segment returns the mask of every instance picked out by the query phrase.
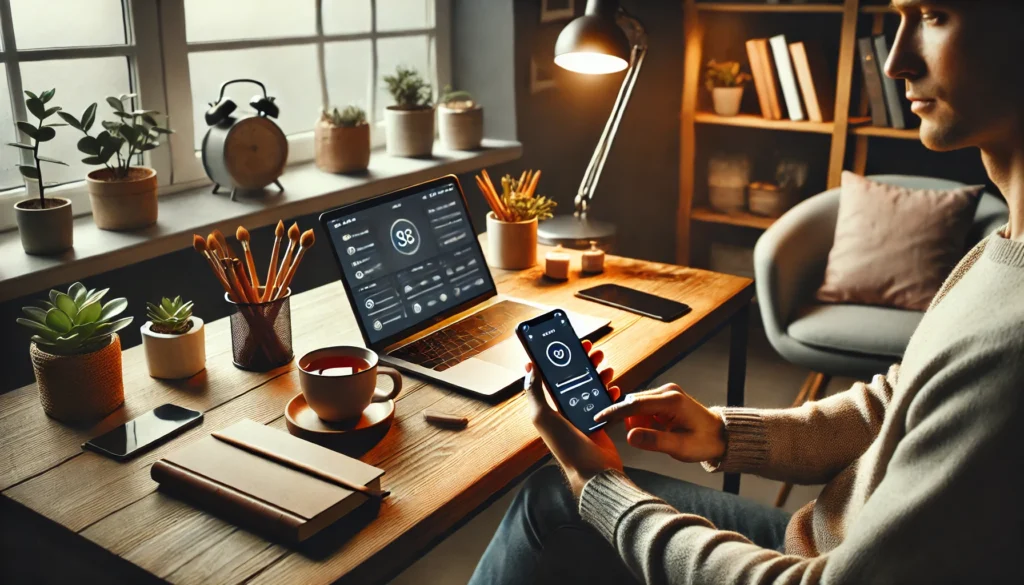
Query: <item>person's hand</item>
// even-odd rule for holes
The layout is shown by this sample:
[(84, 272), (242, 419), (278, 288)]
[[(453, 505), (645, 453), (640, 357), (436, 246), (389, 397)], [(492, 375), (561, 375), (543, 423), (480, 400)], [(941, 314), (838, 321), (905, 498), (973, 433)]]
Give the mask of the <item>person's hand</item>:
[[(551, 405), (539, 376), (532, 375), (532, 383), (526, 390), (532, 419), (543, 440), (563, 469), (574, 496), (578, 499), (587, 481), (603, 471), (610, 469), (622, 471), (623, 466), (614, 444), (602, 428), (588, 436), (580, 431)], [(595, 367), (599, 366), (604, 356), (601, 350), (591, 352), (592, 342), (583, 341), (584, 350), (588, 352)], [(600, 372), (601, 381), (607, 386), (613, 378), (613, 371), (609, 368)], [(607, 387), (609, 397), (615, 402), (621, 394), (619, 387)], [(533, 372), (533, 363), (526, 363), (526, 372)]]
[(721, 458), (725, 452), (724, 423), (720, 416), (706, 408), (683, 391), (677, 384), (667, 384), (659, 388), (630, 394), (626, 399), (598, 413), (593, 419), (598, 422), (610, 422), (624, 420), (628, 429), (627, 442), (632, 446), (640, 449), (665, 453), (678, 460), (686, 462), (714, 461)]

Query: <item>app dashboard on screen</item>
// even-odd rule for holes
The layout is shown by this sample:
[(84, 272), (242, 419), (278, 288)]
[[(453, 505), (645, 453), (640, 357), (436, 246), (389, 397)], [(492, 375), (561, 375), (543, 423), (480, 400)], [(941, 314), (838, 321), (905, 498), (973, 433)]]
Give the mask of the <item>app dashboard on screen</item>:
[(428, 187), (424, 190), (332, 220), (328, 225), (332, 243), (342, 264), (343, 276), (353, 293), (357, 312), (371, 343), (384, 339), (485, 292), (493, 286), (489, 271), (474, 239), (475, 234), (456, 186), (453, 182)]
[(590, 432), (602, 426), (593, 420), (594, 415), (611, 405), (611, 401), (598, 374), (583, 349), (577, 336), (564, 313), (554, 312), (549, 320), (533, 324), (523, 334), (534, 362), (565, 415), (576, 427), (585, 432)]

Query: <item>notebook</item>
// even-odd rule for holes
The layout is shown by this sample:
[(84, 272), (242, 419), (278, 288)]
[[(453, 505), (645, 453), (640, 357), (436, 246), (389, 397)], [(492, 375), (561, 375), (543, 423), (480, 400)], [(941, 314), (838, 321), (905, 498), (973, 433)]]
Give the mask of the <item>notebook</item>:
[[(151, 476), (166, 491), (268, 535), (292, 542), (301, 542), (338, 520), (368, 500), (367, 496), (278, 463), (212, 437), (207, 436), (157, 461), (151, 468)], [(382, 470), (342, 454), (247, 419), (220, 431), (225, 435), (249, 445), (276, 453), (357, 484), (379, 489)]]
[(802, 121), (806, 119), (802, 106), (798, 85), (785, 35), (778, 35), (769, 39), (774, 58), (781, 89), (785, 100), (789, 118), (795, 121)]
[(809, 119), (813, 122), (828, 122), (833, 120), (834, 108), (834, 86), (825, 61), (822, 50), (816, 45), (803, 42), (797, 42), (789, 45), (794, 68), (797, 76)]

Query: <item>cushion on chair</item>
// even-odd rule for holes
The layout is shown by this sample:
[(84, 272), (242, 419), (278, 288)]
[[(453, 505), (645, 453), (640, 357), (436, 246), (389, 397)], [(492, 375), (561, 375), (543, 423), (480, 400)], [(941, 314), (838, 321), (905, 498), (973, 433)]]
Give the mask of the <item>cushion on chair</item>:
[(983, 186), (967, 187), (950, 190), (921, 190), (873, 181), (849, 172), (844, 171), (834, 243), (828, 257), (824, 281), (817, 293), (820, 302), (875, 305), (920, 311), (926, 308), (946, 277), (965, 252), (967, 240)]
[(864, 305), (815, 305), (803, 309), (787, 329), (788, 335), (799, 342), (820, 348), (874, 356), (884, 356), (898, 359), (902, 357), (912, 335), (923, 316), (923, 312)]

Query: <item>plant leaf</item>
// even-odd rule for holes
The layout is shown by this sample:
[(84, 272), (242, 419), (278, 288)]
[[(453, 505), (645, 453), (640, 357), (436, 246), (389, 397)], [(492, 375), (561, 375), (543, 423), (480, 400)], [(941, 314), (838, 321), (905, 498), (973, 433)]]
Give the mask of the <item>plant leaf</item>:
[(51, 329), (60, 333), (66, 333), (70, 331), (73, 326), (73, 322), (71, 320), (65, 313), (58, 308), (47, 310), (46, 319), (46, 325)]
[(39, 119), (45, 118), (45, 113), (46, 109), (43, 101), (39, 98), (29, 98), (25, 103), (30, 113), (34, 116)]
[(33, 166), (27, 165), (18, 165), (18, 169), (22, 176), (29, 179), (39, 180), (39, 173), (38, 169)]
[(132, 99), (136, 98), (138, 94), (134, 93), (127, 94), (123, 93), (121, 94), (120, 94), (118, 99), (122, 101), (128, 99)]
[(69, 125), (65, 123), (51, 123), (44, 126), (49, 127), (54, 127), (52, 128), (59, 127), (65, 127)]
[(174, 132), (173, 130), (165, 128), (157, 127), (152, 128), (152, 130), (158, 133), (165, 134), (170, 134)]
[(24, 92), (28, 97), (38, 99), (38, 96), (34, 93), (30, 91), (26, 90)]
[(165, 311), (170, 312), (173, 310), (173, 304), (171, 299), (164, 297), (161, 301), (160, 305)]
[(55, 94), (55, 88), (45, 91), (39, 95), (39, 98), (44, 104), (49, 102), (53, 98)]
[(87, 107), (83, 114), (82, 119), (82, 127), (83, 131), (88, 131), (92, 126), (95, 120), (95, 114), (97, 109), (97, 105), (98, 104), (94, 103)]
[(12, 143), (6, 143), (10, 146), (16, 147), (25, 150), (30, 150), (28, 151), (34, 150), (34, 146), (24, 144), (11, 142)]
[(87, 290), (81, 282), (76, 282), (70, 286), (68, 290), (68, 295), (72, 297), (80, 306), (87, 296)]
[(101, 290), (93, 290), (89, 292), (86, 299), (85, 304), (88, 304), (94, 302), (98, 302), (104, 297), (107, 292), (109, 292), (109, 288)]
[(46, 311), (37, 307), (29, 306), (27, 307), (23, 307), (22, 310), (29, 318), (39, 323), (45, 323), (45, 319)]
[(91, 136), (85, 136), (78, 141), (77, 146), (78, 150), (83, 153), (93, 155), (98, 155), (101, 150), (99, 142), (97, 139)]
[(95, 333), (97, 336), (102, 335), (108, 335), (118, 331), (130, 324), (133, 319), (132, 317), (126, 317), (110, 323), (104, 323), (97, 327)]
[(118, 315), (126, 309), (128, 303), (125, 298), (117, 298), (110, 301), (104, 305), (98, 320), (102, 322), (105, 322)]
[(37, 156), (38, 160), (48, 162), (53, 164), (57, 164), (65, 166), (70, 166), (65, 163), (55, 159), (47, 158), (49, 157)]
[(73, 323), (79, 311), (79, 309), (74, 300), (68, 295), (64, 293), (59, 293), (56, 298), (55, 303), (56, 307), (68, 317), (71, 321)]
[(60, 111), (61, 111), (61, 107), (57, 106), (52, 108), (46, 109), (43, 114), (42, 119), (45, 119)]
[(63, 119), (71, 126), (79, 130), (82, 130), (82, 123), (70, 113), (62, 111), (58, 111), (58, 115)]
[(20, 130), (31, 138), (36, 139), (38, 134), (37, 129), (35, 126), (27, 122), (20, 121), (16, 123)]
[(124, 112), (124, 106), (121, 100), (114, 96), (110, 96), (106, 98), (106, 102), (117, 112)]
[(47, 339), (56, 339), (59, 335), (50, 329), (47, 325), (29, 319), (21, 318), (17, 318), (16, 322), (38, 333)]
[(161, 145), (158, 141), (154, 141), (137, 147), (140, 152), (144, 152), (155, 149)]
[(99, 319), (102, 309), (101, 302), (95, 301), (82, 306), (75, 320), (76, 324), (81, 325), (95, 322)]
[(148, 113), (141, 115), (142, 121), (149, 126), (154, 127), (158, 125), (155, 119)]
[(81, 158), (81, 162), (91, 165), (97, 165), (104, 164), (109, 158), (105, 159), (98, 156), (90, 156), (82, 159)]
[(44, 126), (45, 127), (38, 128), (36, 138), (38, 142), (45, 142), (53, 139), (56, 135), (56, 131), (52, 128)]
[(123, 138), (127, 140), (129, 143), (133, 143), (137, 140), (138, 136), (136, 129), (132, 126), (126, 124), (119, 127), (119, 132)]

